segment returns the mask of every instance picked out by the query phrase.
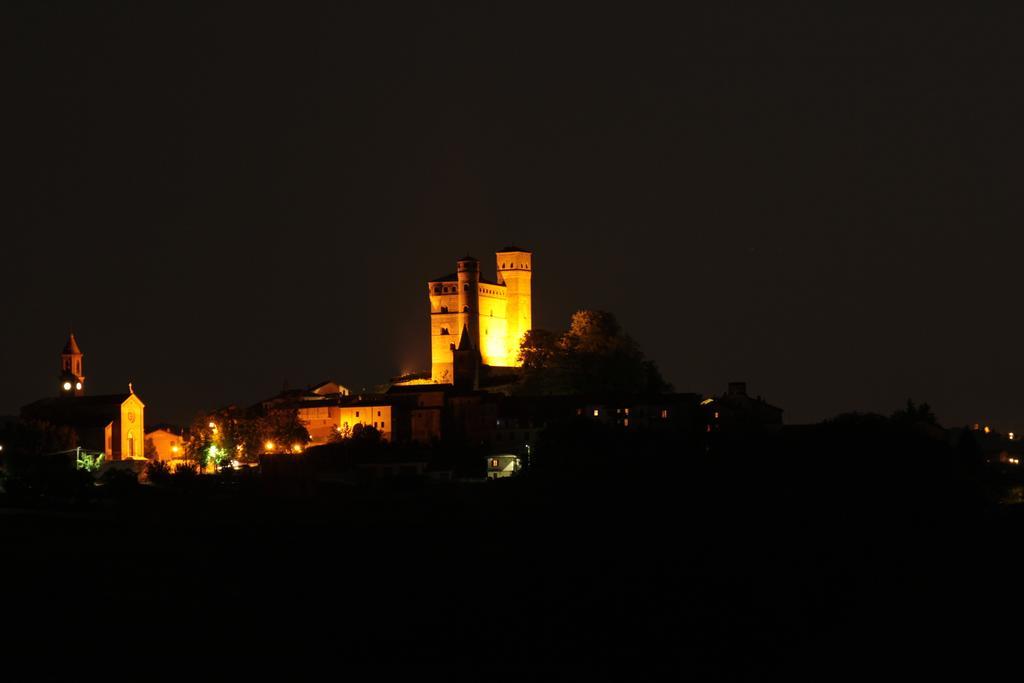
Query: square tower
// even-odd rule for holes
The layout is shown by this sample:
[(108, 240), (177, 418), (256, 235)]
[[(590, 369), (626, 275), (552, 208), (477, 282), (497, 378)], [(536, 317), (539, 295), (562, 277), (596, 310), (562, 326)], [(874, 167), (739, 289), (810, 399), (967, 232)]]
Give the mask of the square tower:
[(519, 360), (519, 351), (524, 336), (532, 327), (532, 253), (528, 250), (509, 246), (496, 253), (498, 282), (506, 288), (506, 355), (510, 366), (517, 367), (521, 364)]

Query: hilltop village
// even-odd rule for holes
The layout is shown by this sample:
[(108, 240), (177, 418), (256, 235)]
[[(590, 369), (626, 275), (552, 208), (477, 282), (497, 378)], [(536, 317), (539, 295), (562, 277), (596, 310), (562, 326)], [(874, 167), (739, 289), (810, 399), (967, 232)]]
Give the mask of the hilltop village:
[[(684, 439), (782, 433), (782, 409), (749, 394), (745, 382), (729, 382), (723, 393), (711, 395), (670, 391), (663, 383), (626, 389), (600, 372), (591, 372), (587, 382), (567, 385), (545, 381), (555, 369), (522, 367), (529, 350), (539, 343), (533, 337), (532, 252), (509, 246), (495, 253), (495, 278), (485, 277), (478, 260), (469, 256), (458, 259), (455, 272), (427, 281), (431, 370), (393, 378), (380, 393), (354, 393), (341, 381), (329, 380), (301, 389), (290, 389), (243, 406), (230, 406), (199, 415), (191, 425), (146, 424), (146, 404), (129, 383), (126, 393), (92, 396), (88, 391), (83, 350), (72, 332), (60, 354), (55, 396), (38, 400), (22, 408), (21, 419), (65, 431), (67, 452), (87, 461), (142, 473), (149, 462), (163, 463), (169, 469), (194, 466), (206, 471), (254, 466), (270, 457), (291, 456), (356, 440), (420, 448), (382, 458), (378, 452), (355, 463), (364, 476), (508, 477), (529, 466), (545, 428), (580, 419), (624, 430)], [(1010, 464), (1019, 463), (1018, 442), (973, 426), (988, 443), (989, 458)], [(441, 445), (472, 453), (469, 466), (438, 465), (431, 451)], [(616, 333), (599, 313), (580, 312), (573, 323), (613, 338)]]
[[(506, 477), (526, 466), (542, 431), (553, 422), (582, 417), (627, 429), (692, 433), (736, 429), (782, 429), (782, 410), (748, 394), (744, 382), (730, 383), (726, 392), (712, 397), (694, 393), (601, 391), (571, 392), (523, 391), (521, 346), (533, 328), (533, 253), (520, 247), (507, 247), (495, 253), (493, 279), (483, 274), (480, 261), (470, 256), (458, 259), (455, 272), (428, 280), (430, 370), (394, 378), (380, 394), (352, 393), (342, 381), (330, 380), (306, 388), (286, 390), (243, 407), (231, 406), (202, 415), (191, 425), (146, 424), (146, 404), (130, 385), (124, 394), (90, 395), (86, 378), (85, 354), (73, 332), (60, 353), (55, 395), (23, 406), (21, 418), (75, 431), (75, 453), (94, 453), (106, 462), (139, 468), (149, 461), (167, 462), (170, 468), (194, 462), (207, 469), (217, 466), (254, 464), (262, 456), (299, 453), (355, 437), (371, 437), (385, 443), (428, 445), (453, 442), (479, 451), (480, 476)], [(428, 472), (429, 458), (399, 464), (365, 463), (378, 476)]]

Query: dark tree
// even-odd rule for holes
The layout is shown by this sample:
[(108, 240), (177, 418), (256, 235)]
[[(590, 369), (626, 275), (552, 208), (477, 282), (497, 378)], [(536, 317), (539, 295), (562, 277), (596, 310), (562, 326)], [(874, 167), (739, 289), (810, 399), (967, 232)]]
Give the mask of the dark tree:
[(521, 347), (522, 377), (518, 393), (527, 394), (622, 394), (631, 395), (663, 392), (670, 389), (654, 362), (647, 359), (635, 341), (623, 331), (613, 314), (602, 311), (582, 310), (573, 315), (569, 329), (560, 335), (544, 330), (534, 330), (527, 334)]
[(934, 425), (938, 425), (937, 419), (935, 415), (932, 411), (928, 403), (915, 404), (912, 399), (908, 398), (906, 404), (905, 408), (896, 411), (892, 414), (891, 419), (894, 423), (901, 425), (916, 425), (921, 424)]

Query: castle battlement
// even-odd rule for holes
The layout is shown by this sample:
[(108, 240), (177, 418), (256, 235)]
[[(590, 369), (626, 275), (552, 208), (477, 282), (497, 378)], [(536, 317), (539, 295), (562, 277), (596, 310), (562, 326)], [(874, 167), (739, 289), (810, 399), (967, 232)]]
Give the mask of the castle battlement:
[(532, 328), (532, 253), (521, 248), (509, 247), (496, 253), (496, 280), (481, 277), (479, 260), (469, 256), (459, 259), (455, 273), (427, 281), (430, 306), (432, 365), (431, 377), (434, 382), (449, 383), (453, 381), (453, 350), (460, 342), (464, 329), (469, 344), (480, 352), (482, 364), (496, 367), (517, 367), (520, 344), (524, 335)]

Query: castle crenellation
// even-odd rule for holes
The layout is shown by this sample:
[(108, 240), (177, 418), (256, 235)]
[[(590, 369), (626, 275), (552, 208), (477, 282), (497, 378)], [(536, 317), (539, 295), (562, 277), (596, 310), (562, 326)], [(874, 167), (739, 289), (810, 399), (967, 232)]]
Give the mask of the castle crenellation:
[(532, 252), (516, 247), (506, 247), (495, 255), (495, 281), (482, 276), (479, 260), (469, 256), (459, 259), (456, 272), (428, 281), (431, 324), (431, 381), (450, 384), (453, 380), (453, 352), (460, 343), (464, 332), (472, 348), (479, 351), (482, 364), (494, 367), (518, 367), (519, 348), (523, 337), (532, 327)]

